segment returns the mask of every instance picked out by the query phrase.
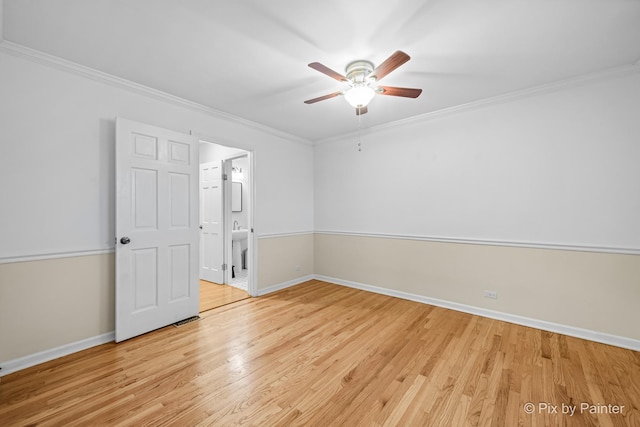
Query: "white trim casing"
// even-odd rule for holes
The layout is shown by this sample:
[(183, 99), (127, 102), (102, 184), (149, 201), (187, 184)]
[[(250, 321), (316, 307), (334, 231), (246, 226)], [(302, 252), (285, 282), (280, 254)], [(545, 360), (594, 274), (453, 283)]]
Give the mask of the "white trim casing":
[(465, 238), (458, 238), (434, 236), (416, 235), (404, 235), (389, 233), (368, 233), (335, 231), (315, 231), (315, 234), (338, 235), (356, 237), (386, 238), (391, 239), (426, 241), (446, 243), (455, 243), (481, 245), (531, 248), (536, 249), (546, 249), (570, 251), (590, 252), (620, 254), (625, 254), (640, 255), (640, 248), (629, 248), (607, 247), (564, 244), (547, 243), (543, 242), (511, 241)]
[[(321, 231), (303, 231), (254, 234), (257, 239), (262, 239), (314, 234), (337, 235), (360, 237), (383, 238), (453, 243), (499, 246), (531, 248), (604, 253), (640, 255), (640, 248), (626, 248), (585, 246), (566, 244), (556, 244), (536, 242), (525, 242), (490, 240), (483, 240), (467, 238), (455, 238), (435, 236), (405, 235), (386, 233), (367, 233), (336, 231), (325, 230)], [(45, 253), (17, 255), (16, 256), (0, 258), (0, 264), (63, 258), (115, 253), (113, 246), (107, 248), (82, 249)]]
[(63, 251), (59, 251), (46, 253), (32, 254), (19, 255), (8, 257), (0, 258), (0, 264), (5, 264), (21, 262), (38, 261), (42, 260), (66, 258), (89, 256), (115, 253), (115, 248), (111, 247), (112, 248), (82, 249)]
[(250, 196), (248, 201), (250, 206), (248, 218), (249, 224), (250, 236), (248, 248), (251, 252), (249, 255), (249, 261), (254, 264), (250, 264), (249, 273), (248, 294), (253, 297), (257, 295), (258, 291), (258, 270), (259, 266), (258, 257), (258, 236), (255, 231), (256, 213), (257, 208), (256, 197), (257, 192), (256, 167), (256, 152), (253, 150), (249, 150), (248, 159), (250, 164), (249, 168), (250, 174), (249, 178), (250, 184)]
[(301, 231), (297, 232), (290, 232), (268, 233), (264, 233), (258, 234), (258, 238), (261, 239), (273, 238), (284, 237), (298, 236), (302, 235), (315, 234), (315, 232), (313, 231)]

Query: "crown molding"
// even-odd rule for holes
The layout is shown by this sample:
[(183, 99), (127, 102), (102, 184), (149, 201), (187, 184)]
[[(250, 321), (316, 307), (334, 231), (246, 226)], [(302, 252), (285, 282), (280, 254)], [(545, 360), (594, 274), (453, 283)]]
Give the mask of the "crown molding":
[(299, 137), (277, 129), (233, 115), (217, 109), (201, 104), (140, 84), (33, 49), (3, 39), (2, 22), (3, 0), (0, 0), (0, 52), (19, 57), (47, 66), (145, 96), (200, 112), (293, 142), (305, 145), (316, 145), (339, 141), (443, 117), (450, 115), (547, 93), (551, 93), (595, 82), (633, 74), (640, 72), (640, 58), (632, 64), (620, 66), (537, 86), (438, 110), (383, 124), (315, 141)]
[(148, 97), (207, 114), (214, 117), (234, 123), (293, 142), (312, 146), (312, 141), (239, 117), (211, 107), (188, 100), (162, 91), (124, 79), (89, 67), (12, 42), (2, 39), (0, 34), (0, 52), (2, 52), (79, 76), (103, 83)]
[(558, 92), (570, 88), (582, 86), (591, 83), (634, 74), (640, 72), (640, 59), (633, 64), (619, 66), (558, 81), (532, 87), (492, 97), (450, 107), (371, 127), (315, 141), (313, 145), (336, 142), (382, 131), (401, 127), (476, 109), (527, 98), (543, 94)]

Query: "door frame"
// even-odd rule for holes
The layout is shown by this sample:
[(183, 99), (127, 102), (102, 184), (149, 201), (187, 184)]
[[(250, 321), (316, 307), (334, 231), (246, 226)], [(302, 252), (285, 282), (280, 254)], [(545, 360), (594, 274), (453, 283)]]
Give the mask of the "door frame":
[(228, 179), (223, 182), (223, 197), (224, 235), (223, 239), (224, 251), (224, 259), (228, 267), (224, 273), (224, 283), (227, 284), (231, 279), (231, 267), (232, 263), (231, 238), (232, 219), (231, 210), (231, 199), (230, 201), (232, 179), (231, 174), (231, 164), (233, 159), (247, 157), (249, 166), (247, 184), (247, 216), (248, 222), (247, 227), (249, 231), (248, 238), (247, 262), (249, 266), (247, 292), (250, 296), (254, 297), (258, 296), (258, 288), (257, 284), (258, 272), (257, 235), (255, 228), (256, 185), (255, 172), (256, 158), (254, 150), (236, 146), (230, 143), (224, 143), (216, 142), (220, 139), (200, 135), (196, 135), (200, 143), (214, 144), (225, 148), (241, 150), (244, 153), (237, 153), (221, 158), (223, 173), (228, 173)]
[(254, 193), (253, 189), (254, 187), (252, 157), (251, 152), (247, 151), (242, 154), (232, 156), (223, 160), (223, 171), (228, 175), (229, 179), (225, 181), (224, 213), (225, 217), (225, 261), (229, 267), (226, 271), (225, 283), (231, 281), (233, 260), (232, 241), (230, 233), (233, 227), (232, 222), (231, 187), (233, 182), (232, 177), (232, 164), (234, 160), (246, 158), (249, 166), (247, 185), (247, 224), (248, 232), (247, 264), (250, 266), (248, 276), (247, 292), (252, 296), (256, 296), (256, 290), (251, 291), (251, 284), (256, 282), (252, 276), (255, 266), (254, 250), (255, 244), (253, 240), (254, 234), (253, 208), (254, 204), (253, 197)]

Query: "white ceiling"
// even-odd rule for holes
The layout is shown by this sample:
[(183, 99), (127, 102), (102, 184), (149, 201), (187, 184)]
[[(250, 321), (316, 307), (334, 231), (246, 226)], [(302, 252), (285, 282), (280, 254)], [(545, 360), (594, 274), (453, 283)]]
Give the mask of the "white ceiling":
[[(640, 0), (333, 0), (234, 0), (4, 0), (3, 39), (193, 101), (311, 141), (316, 141), (370, 127), (561, 80), (636, 63), (640, 58)], [(396, 50), (403, 50), (413, 58), (382, 80), (384, 85), (423, 88), (422, 95), (417, 100), (379, 95), (369, 105), (369, 113), (359, 118), (341, 96), (307, 106), (302, 101), (343, 89), (342, 84), (306, 66), (316, 60), (342, 74), (348, 62), (360, 58), (379, 64)]]

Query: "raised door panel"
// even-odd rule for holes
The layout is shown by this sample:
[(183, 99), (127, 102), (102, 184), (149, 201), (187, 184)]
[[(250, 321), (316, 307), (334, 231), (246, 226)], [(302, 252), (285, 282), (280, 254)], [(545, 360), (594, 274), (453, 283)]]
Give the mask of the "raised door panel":
[(157, 229), (158, 223), (158, 203), (157, 199), (158, 187), (158, 172), (155, 170), (132, 168), (131, 173), (131, 180), (132, 186), (131, 193), (133, 213), (132, 212), (133, 222), (133, 230), (142, 230)]
[(169, 227), (172, 229), (190, 228), (190, 207), (191, 203), (190, 196), (190, 177), (188, 174), (178, 173), (169, 173), (170, 185), (170, 192), (169, 196), (170, 210), (170, 214)]
[(144, 248), (132, 250), (132, 278), (131, 289), (133, 305), (133, 313), (138, 313), (146, 310), (158, 308), (158, 253), (157, 248)]
[(191, 279), (190, 275), (191, 247), (188, 245), (177, 245), (169, 247), (168, 253), (169, 279), (169, 303), (181, 300), (190, 296), (190, 285)]

